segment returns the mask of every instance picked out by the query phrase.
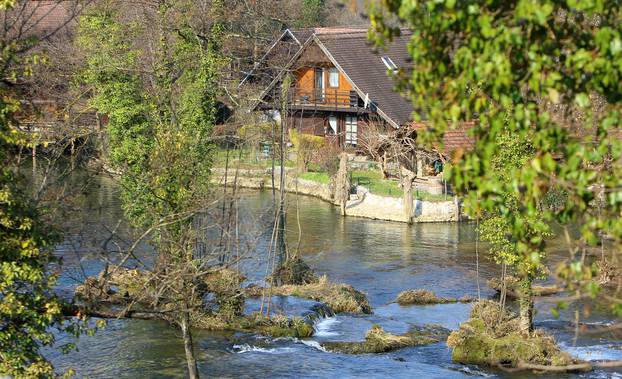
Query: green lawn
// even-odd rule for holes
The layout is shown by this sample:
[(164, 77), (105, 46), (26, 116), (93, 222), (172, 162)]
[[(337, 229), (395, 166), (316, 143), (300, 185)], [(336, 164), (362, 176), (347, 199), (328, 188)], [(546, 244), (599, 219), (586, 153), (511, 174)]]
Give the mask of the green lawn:
[[(355, 170), (351, 172), (352, 178), (352, 184), (359, 184), (369, 189), (371, 193), (382, 196), (399, 197), (403, 195), (402, 189), (400, 188), (397, 180), (383, 179), (380, 172), (373, 170)], [(300, 175), (302, 179), (310, 180), (325, 184), (328, 184), (330, 179), (327, 173), (323, 172), (307, 172)], [(425, 191), (418, 191), (413, 194), (414, 198), (426, 201), (446, 201), (445, 195), (439, 195), (431, 194)], [(446, 199), (450, 200), (451, 196)]]
[[(377, 170), (352, 170), (351, 175), (353, 185), (359, 184), (369, 189), (371, 193), (382, 196), (399, 197), (403, 196), (397, 180), (391, 179), (382, 179), (381, 173)], [(232, 169), (239, 167), (243, 169), (265, 169), (271, 167), (271, 159), (262, 159), (259, 150), (243, 149), (233, 149), (229, 151), (229, 167)], [(310, 171), (300, 174), (300, 178), (313, 181), (324, 184), (328, 184), (330, 180), (329, 175), (325, 172), (316, 171), (319, 167), (311, 167), (315, 171)], [(444, 195), (436, 195), (423, 191), (418, 191), (413, 194), (414, 198), (426, 201), (443, 201), (447, 199)], [(215, 156), (215, 167), (225, 168), (227, 151), (224, 149), (218, 149)], [(285, 164), (288, 167), (295, 167), (295, 161), (287, 160)], [(274, 163), (278, 165), (278, 161)]]
[(323, 172), (306, 172), (299, 175), (300, 178), (313, 181), (324, 184), (328, 184), (330, 180), (329, 176), (327, 173)]

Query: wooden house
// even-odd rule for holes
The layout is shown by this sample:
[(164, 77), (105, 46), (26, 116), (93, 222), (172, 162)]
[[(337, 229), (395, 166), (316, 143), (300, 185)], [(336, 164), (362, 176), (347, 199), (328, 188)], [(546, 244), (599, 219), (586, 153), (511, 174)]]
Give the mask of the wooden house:
[[(370, 122), (380, 123), (383, 128), (394, 129), (410, 125), (413, 110), (412, 104), (396, 90), (392, 73), (400, 69), (408, 71), (409, 54), (406, 47), (411, 34), (406, 30), (383, 48), (374, 49), (368, 41), (366, 28), (316, 28), (284, 67), (263, 91), (253, 108), (254, 110), (279, 111), (288, 128), (294, 128), (300, 132), (325, 137), (331, 142), (345, 148), (356, 148), (360, 142), (361, 133)], [(283, 82), (291, 83), (284, 89)]]

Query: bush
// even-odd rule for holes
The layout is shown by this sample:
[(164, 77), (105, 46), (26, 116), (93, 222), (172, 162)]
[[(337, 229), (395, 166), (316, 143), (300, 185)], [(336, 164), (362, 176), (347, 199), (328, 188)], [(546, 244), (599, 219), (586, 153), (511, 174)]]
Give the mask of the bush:
[(326, 172), (329, 177), (333, 177), (338, 170), (339, 164), (339, 155), (342, 150), (337, 145), (331, 144), (327, 144), (319, 150), (316, 155), (312, 161), (312, 163), (318, 167), (319, 171)]
[(318, 136), (302, 133), (300, 133), (294, 129), (290, 129), (289, 134), (290, 140), (296, 149), (299, 167), (303, 172), (307, 171), (309, 163), (318, 155), (320, 151), (325, 145), (325, 140), (323, 136)]

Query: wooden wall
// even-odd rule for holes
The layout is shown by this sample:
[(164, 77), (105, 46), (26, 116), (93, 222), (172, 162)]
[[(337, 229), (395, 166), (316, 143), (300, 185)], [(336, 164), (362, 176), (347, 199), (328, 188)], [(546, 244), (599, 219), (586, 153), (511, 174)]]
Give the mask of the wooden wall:
[(315, 68), (326, 68), (324, 75), (324, 82), (326, 86), (326, 91), (328, 92), (336, 90), (343, 93), (346, 93), (352, 90), (352, 85), (340, 71), (339, 76), (339, 88), (329, 87), (329, 74), (328, 69), (334, 67), (332, 63), (320, 48), (317, 45), (313, 44), (308, 46), (298, 59), (295, 66), (296, 86), (304, 91), (313, 91), (315, 84), (314, 72)]
[(312, 113), (307, 111), (303, 112), (297, 111), (290, 114), (287, 121), (288, 128), (292, 128), (302, 133), (320, 136), (325, 136), (325, 125), (327, 116), (320, 112), (316, 112)]
[[(328, 119), (331, 113), (318, 111), (314, 112), (306, 111), (295, 111), (290, 114), (287, 120), (288, 128), (293, 128), (302, 133), (320, 136), (325, 136), (329, 143), (337, 143), (343, 147), (345, 143), (345, 121), (346, 113), (334, 113), (338, 118), (338, 134), (325, 134), (328, 127)], [(361, 113), (358, 117), (357, 129), (358, 137), (358, 144), (360, 145), (362, 136), (369, 121), (369, 116)]]
[(304, 67), (296, 72), (296, 87), (300, 89), (305, 92), (312, 92), (314, 89), (314, 67)]
[[(296, 71), (296, 87), (300, 88), (305, 91), (313, 91), (315, 84), (315, 67), (303, 67)], [(324, 75), (324, 83), (326, 83), (326, 91), (328, 92), (336, 90), (340, 92), (348, 92), (352, 90), (352, 86), (343, 74), (344, 73), (339, 72), (339, 86), (335, 88), (329, 86), (329, 73), (328, 68), (333, 66), (327, 66)]]

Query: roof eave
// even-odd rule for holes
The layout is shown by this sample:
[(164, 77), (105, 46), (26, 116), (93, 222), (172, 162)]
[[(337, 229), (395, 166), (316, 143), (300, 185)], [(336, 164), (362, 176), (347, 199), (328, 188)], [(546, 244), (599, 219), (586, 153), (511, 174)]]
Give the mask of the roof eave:
[(288, 34), (292, 37), (297, 44), (302, 48), (302, 45), (298, 39), (291, 31), (288, 27), (280, 36), (270, 47), (262, 57), (247, 74), (238, 85), (238, 89), (252, 76), (260, 65), (264, 62), (266, 58), (269, 54), (284, 37)]

